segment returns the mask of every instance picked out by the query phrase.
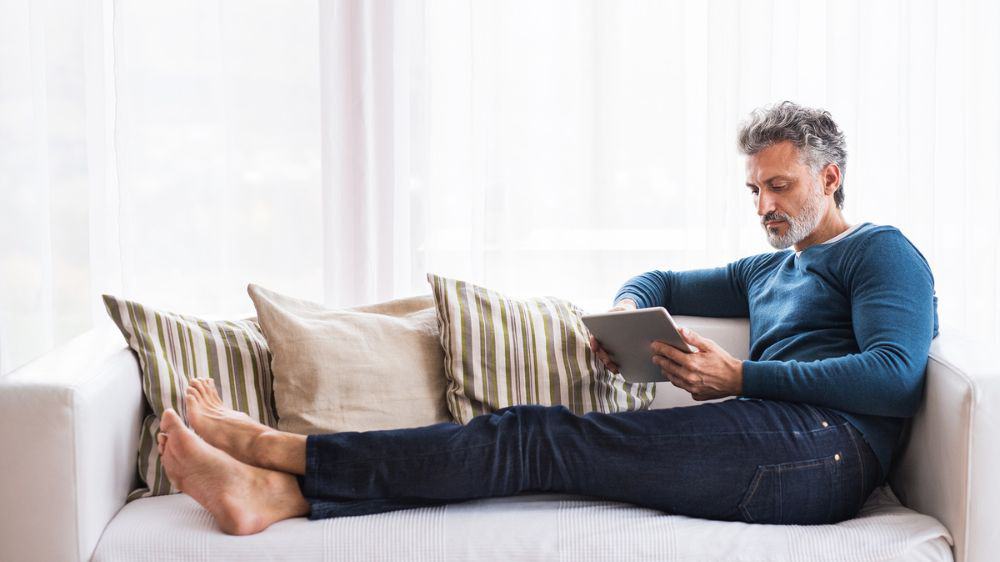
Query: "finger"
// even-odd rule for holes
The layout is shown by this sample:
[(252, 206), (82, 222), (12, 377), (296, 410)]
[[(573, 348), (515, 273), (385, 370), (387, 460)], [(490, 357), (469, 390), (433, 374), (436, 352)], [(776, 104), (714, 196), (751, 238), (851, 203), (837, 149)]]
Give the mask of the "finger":
[(690, 377), (685, 374), (686, 369), (674, 362), (661, 356), (655, 356), (654, 361), (660, 368), (662, 373), (668, 378), (677, 386), (688, 390), (691, 385)]
[(681, 336), (685, 339), (685, 341), (696, 348), (700, 351), (707, 351), (711, 349), (714, 344), (714, 342), (687, 328), (681, 328), (680, 331)]
[(612, 361), (608, 354), (603, 350), (599, 350), (596, 354), (598, 358), (601, 362), (607, 366)]
[(654, 355), (654, 357), (658, 357), (672, 367), (677, 375), (684, 375), (693, 371), (692, 365), (690, 363), (689, 355), (675, 349), (668, 355)]
[(661, 370), (661, 371), (670, 383), (674, 386), (689, 393), (692, 392), (685, 381), (676, 375), (665, 370)]
[(694, 391), (701, 388), (701, 384), (702, 378), (696, 374), (696, 372), (687, 365), (678, 363), (668, 358), (661, 357), (661, 369), (669, 369), (673, 377), (678, 379), (683, 382), (690, 391)]
[(679, 374), (680, 365), (668, 358), (661, 355), (654, 355), (652, 358), (652, 362), (663, 369), (669, 369), (671, 373), (675, 374)]
[(603, 353), (607, 356), (611, 356), (610, 355), (600, 342), (593, 336), (590, 336), (592, 349), (595, 353), (599, 355)]
[(657, 341), (652, 344), (654, 347), (654, 352), (664, 356), (678, 363), (684, 364), (688, 359), (688, 354), (665, 342), (661, 341)]
[(616, 364), (612, 362), (607, 364), (607, 369), (616, 374), (620, 374), (620, 367)]

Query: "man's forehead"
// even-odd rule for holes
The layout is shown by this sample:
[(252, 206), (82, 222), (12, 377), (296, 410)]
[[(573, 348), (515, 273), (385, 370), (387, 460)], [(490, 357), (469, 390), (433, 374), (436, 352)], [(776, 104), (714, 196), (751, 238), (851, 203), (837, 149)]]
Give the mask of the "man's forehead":
[(801, 171), (802, 166), (799, 149), (792, 143), (787, 140), (774, 144), (746, 158), (746, 169), (748, 181), (765, 180), (776, 175), (798, 175)]

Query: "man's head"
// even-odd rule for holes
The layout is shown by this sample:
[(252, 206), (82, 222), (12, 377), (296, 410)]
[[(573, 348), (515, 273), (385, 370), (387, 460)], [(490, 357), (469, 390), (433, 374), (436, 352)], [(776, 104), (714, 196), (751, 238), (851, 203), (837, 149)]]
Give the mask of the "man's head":
[(780, 104), (755, 110), (741, 126), (739, 134), (739, 148), (747, 157), (747, 185), (752, 191), (757, 210), (771, 245), (781, 249), (797, 244), (814, 232), (826, 216), (839, 212), (844, 200), (843, 178), (846, 167), (846, 145), (844, 135), (827, 111), (802, 107), (786, 100)]

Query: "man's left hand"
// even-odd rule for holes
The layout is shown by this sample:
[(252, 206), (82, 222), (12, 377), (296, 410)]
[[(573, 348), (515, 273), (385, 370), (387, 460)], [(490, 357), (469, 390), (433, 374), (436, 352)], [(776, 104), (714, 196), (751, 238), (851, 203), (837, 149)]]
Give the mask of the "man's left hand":
[(742, 393), (742, 361), (733, 357), (712, 340), (705, 338), (686, 328), (682, 328), (680, 332), (685, 341), (697, 349), (697, 352), (686, 353), (662, 341), (652, 342), (651, 347), (654, 354), (652, 361), (660, 367), (663, 374), (673, 385), (691, 393), (694, 400), (699, 401), (738, 395)]

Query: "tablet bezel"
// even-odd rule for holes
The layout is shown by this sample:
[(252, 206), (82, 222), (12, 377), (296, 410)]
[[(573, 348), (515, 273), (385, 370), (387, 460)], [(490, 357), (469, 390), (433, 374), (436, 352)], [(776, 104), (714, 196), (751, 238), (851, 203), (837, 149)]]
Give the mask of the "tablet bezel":
[(667, 378), (663, 376), (660, 367), (652, 362), (653, 353), (649, 345), (655, 341), (663, 341), (682, 351), (689, 353), (697, 351), (683, 340), (676, 323), (664, 307), (650, 307), (646, 308), (583, 315), (582, 319), (586, 327), (608, 353), (614, 356), (613, 361), (618, 365), (621, 376), (628, 382), (668, 382)]

